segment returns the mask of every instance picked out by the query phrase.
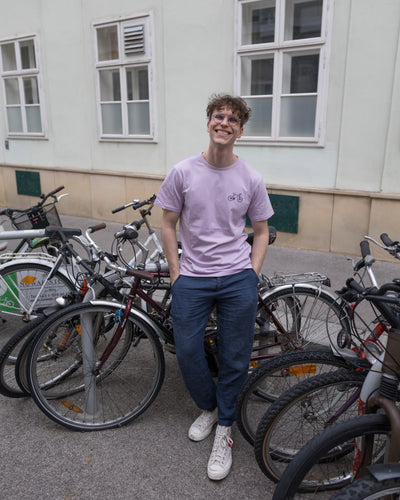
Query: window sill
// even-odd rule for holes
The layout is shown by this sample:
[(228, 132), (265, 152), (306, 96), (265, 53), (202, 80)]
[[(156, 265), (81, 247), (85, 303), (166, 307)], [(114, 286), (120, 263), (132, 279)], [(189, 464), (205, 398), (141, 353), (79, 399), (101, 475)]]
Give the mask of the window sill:
[(154, 144), (159, 143), (157, 139), (153, 137), (132, 137), (110, 136), (100, 136), (99, 139), (100, 142), (117, 142), (138, 143), (150, 143)]
[(8, 134), (7, 136), (7, 140), (12, 140), (16, 139), (18, 140), (23, 139), (27, 139), (32, 140), (30, 139), (39, 140), (48, 140), (48, 136), (43, 134)]
[(239, 139), (236, 144), (242, 146), (263, 146), (298, 147), (310, 147), (323, 148), (325, 144), (321, 140), (319, 141), (313, 138), (307, 139), (302, 138), (302, 139), (297, 138), (291, 139), (282, 139), (278, 140), (268, 139), (249, 137), (244, 137)]

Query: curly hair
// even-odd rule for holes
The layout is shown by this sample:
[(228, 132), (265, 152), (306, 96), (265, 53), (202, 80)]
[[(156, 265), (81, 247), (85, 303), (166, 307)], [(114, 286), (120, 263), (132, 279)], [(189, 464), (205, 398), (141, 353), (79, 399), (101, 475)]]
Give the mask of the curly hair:
[(244, 99), (226, 94), (214, 94), (210, 97), (206, 111), (208, 120), (210, 120), (214, 112), (219, 110), (224, 107), (228, 108), (233, 112), (237, 114), (239, 118), (242, 127), (249, 119), (251, 115), (251, 109), (247, 105)]

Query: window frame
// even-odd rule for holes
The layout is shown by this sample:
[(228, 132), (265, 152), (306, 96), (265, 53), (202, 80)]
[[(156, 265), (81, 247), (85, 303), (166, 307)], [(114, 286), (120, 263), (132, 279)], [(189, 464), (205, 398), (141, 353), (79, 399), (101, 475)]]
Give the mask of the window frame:
[[(2, 83), (2, 88), (6, 127), (8, 139), (47, 139), (48, 132), (46, 118), (44, 92), (41, 73), (41, 66), (39, 46), (39, 38), (37, 34), (32, 34), (15, 37), (0, 39), (0, 75)], [(23, 69), (20, 50), (20, 44), (26, 41), (33, 41), (35, 63), (35, 67)], [(41, 132), (29, 132), (28, 127), (27, 108), (37, 106), (39, 107), (41, 127)], [(3, 58), (2, 45), (13, 44), (16, 65), (16, 69), (8, 70), (4, 70), (3, 65)], [(30, 104), (26, 102), (26, 93), (24, 87), (24, 79), (31, 78), (36, 79), (38, 103)], [(21, 116), (22, 132), (10, 131), (10, 127), (8, 109), (15, 107), (21, 108)], [(16, 78), (19, 96), (19, 104), (8, 104), (7, 99), (6, 81)]]
[[(257, 1), (255, 0), (235, 0), (235, 20), (234, 90), (237, 95), (241, 95), (245, 99), (249, 98), (255, 99), (267, 96), (249, 95), (242, 94), (242, 65), (246, 58), (253, 57), (259, 57), (272, 58), (274, 62), (273, 76), (271, 126), (271, 135), (246, 135), (246, 126), (243, 135), (237, 142), (244, 145), (313, 146), (323, 147), (325, 143), (327, 96), (329, 73), (330, 39), (333, 14), (333, 0), (323, 0), (321, 26), (321, 36), (317, 37), (291, 40), (285, 40), (285, 20), (286, 4), (290, 1), (294, 12), (294, 6), (307, 0), (275, 0), (275, 37), (273, 42), (254, 44), (242, 44), (243, 15), (243, 7)], [(302, 54), (315, 54), (317, 50), (319, 54), (318, 78), (317, 91), (313, 93), (294, 93), (290, 94), (283, 92), (284, 82), (283, 78), (284, 62), (284, 56), (297, 53)], [(284, 136), (279, 133), (281, 122), (283, 98), (289, 96), (311, 96), (312, 94), (316, 96), (316, 103), (314, 136)]]
[[(156, 100), (154, 58), (154, 42), (153, 17), (152, 12), (132, 16), (93, 23), (94, 50), (95, 54), (96, 102), (98, 126), (98, 141), (115, 142), (130, 142), (157, 143)], [(121, 103), (121, 123), (122, 133), (105, 133), (102, 115), (102, 105), (107, 104), (101, 97), (100, 72), (107, 70), (119, 70), (120, 99), (111, 103)], [(128, 69), (147, 67), (148, 89), (148, 99), (134, 100), (128, 100), (128, 92), (126, 80)], [(129, 103), (148, 102), (149, 134), (129, 134), (129, 120), (128, 111)], [(100, 60), (97, 33), (98, 28), (117, 27), (118, 58), (106, 60)], [(144, 53), (126, 55), (124, 52), (123, 27), (144, 24)]]

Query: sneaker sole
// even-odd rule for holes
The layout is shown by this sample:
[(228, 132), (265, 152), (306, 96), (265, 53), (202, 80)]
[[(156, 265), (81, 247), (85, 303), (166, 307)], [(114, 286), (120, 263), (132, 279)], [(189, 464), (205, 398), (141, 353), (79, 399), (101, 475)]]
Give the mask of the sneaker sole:
[(232, 460), (231, 459), (228, 470), (218, 473), (218, 472), (207, 471), (209, 479), (214, 480), (221, 480), (225, 478), (229, 475), (231, 468), (232, 464)]

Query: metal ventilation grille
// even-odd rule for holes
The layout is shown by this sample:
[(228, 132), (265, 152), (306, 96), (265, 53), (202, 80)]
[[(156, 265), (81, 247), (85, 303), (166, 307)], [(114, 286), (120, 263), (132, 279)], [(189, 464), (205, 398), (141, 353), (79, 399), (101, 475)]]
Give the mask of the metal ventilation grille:
[(144, 53), (145, 51), (144, 29), (144, 25), (134, 25), (136, 26), (124, 27), (124, 50), (125, 54), (129, 54)]

